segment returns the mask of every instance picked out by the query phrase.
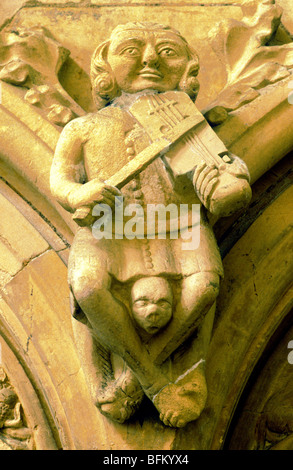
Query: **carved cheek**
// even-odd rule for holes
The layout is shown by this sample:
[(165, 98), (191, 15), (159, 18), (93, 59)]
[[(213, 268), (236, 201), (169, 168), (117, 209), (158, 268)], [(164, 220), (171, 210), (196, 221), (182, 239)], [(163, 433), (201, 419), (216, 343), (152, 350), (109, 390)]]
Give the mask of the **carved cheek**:
[(172, 59), (166, 60), (164, 64), (165, 66), (169, 71), (169, 73), (178, 73), (179, 76), (180, 74), (180, 79), (187, 66), (188, 62), (188, 60), (186, 59), (179, 58), (177, 59)]
[(112, 68), (116, 79), (118, 83), (123, 84), (127, 83), (127, 84), (131, 85), (132, 80), (137, 76), (137, 72), (139, 71), (139, 61), (136, 59), (133, 59), (129, 60), (122, 60), (118, 63)]
[(160, 71), (168, 82), (170, 87), (170, 89), (174, 89), (179, 83), (180, 82), (185, 71), (187, 66), (187, 62), (180, 60), (172, 60), (174, 61), (168, 60), (170, 61), (164, 61), (160, 67), (159, 69)]
[(164, 319), (170, 317), (171, 315), (171, 309), (169, 308), (162, 308), (162, 307), (158, 309), (158, 311), (160, 314), (160, 316), (164, 318)]
[(145, 319), (147, 315), (147, 311), (146, 307), (142, 307), (134, 306), (133, 308), (133, 312), (134, 316), (137, 320), (141, 320)]

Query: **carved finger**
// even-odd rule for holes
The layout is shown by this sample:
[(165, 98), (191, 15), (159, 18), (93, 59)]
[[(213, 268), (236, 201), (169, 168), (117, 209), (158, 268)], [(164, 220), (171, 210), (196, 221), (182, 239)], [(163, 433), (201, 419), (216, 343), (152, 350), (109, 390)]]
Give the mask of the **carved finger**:
[(115, 201), (112, 197), (108, 197), (108, 195), (106, 196), (104, 196), (103, 200), (103, 204), (106, 204), (112, 208), (110, 209), (114, 209), (115, 207)]
[(122, 194), (120, 190), (114, 186), (110, 185), (109, 185), (105, 183), (105, 184), (104, 188), (115, 196), (121, 196)]
[(14, 411), (14, 415), (15, 419), (19, 419), (18, 420), (21, 418), (20, 411), (21, 407), (21, 403), (19, 402), (18, 402), (15, 407)]
[(107, 197), (109, 196), (99, 195), (93, 202), (94, 205), (99, 204), (103, 204), (108, 205), (112, 210), (115, 206), (115, 201), (111, 198)]
[(204, 200), (206, 200), (209, 196), (216, 183), (218, 182), (219, 171), (216, 169), (212, 171), (206, 176), (206, 177), (201, 187), (201, 193)]
[(164, 416), (161, 417), (160, 415), (161, 422), (162, 421), (165, 425), (166, 426), (173, 427), (170, 421)]
[(206, 175), (202, 183), (201, 188), (201, 193), (204, 194), (208, 185), (211, 180), (218, 176), (219, 173), (217, 168), (216, 168), (212, 170), (207, 174)]
[(201, 173), (206, 167), (207, 166), (205, 162), (203, 162), (195, 169), (193, 177), (193, 183), (195, 187), (197, 185), (197, 181)]
[(167, 418), (168, 412), (166, 413), (160, 413), (159, 417), (162, 422), (167, 426), (170, 426), (170, 423), (168, 419)]
[(159, 416), (160, 420), (167, 426), (171, 425), (166, 423), (168, 422), (167, 421), (164, 414), (162, 412)]
[(210, 171), (214, 171), (214, 167), (206, 167), (201, 173), (197, 181), (196, 187), (197, 191), (201, 194), (203, 193), (202, 186), (204, 185), (204, 181), (207, 176), (212, 172)]
[(177, 426), (176, 425), (177, 417), (177, 413), (174, 413), (174, 412), (170, 410), (165, 415), (165, 419), (166, 423), (165, 424), (171, 427)]
[(176, 427), (180, 428), (185, 426), (186, 425), (186, 421), (182, 419), (179, 419), (177, 422)]
[[(107, 189), (108, 188), (104, 188), (102, 192), (103, 197), (109, 199), (107, 200), (111, 200), (114, 203), (116, 199), (115, 198), (119, 197), (117, 196), (119, 195), (115, 194)], [(121, 195), (120, 196), (121, 198)]]
[(212, 192), (216, 185), (217, 185), (218, 181), (218, 177), (215, 177), (211, 179), (205, 189), (204, 196), (204, 201), (206, 204), (208, 200), (211, 195)]

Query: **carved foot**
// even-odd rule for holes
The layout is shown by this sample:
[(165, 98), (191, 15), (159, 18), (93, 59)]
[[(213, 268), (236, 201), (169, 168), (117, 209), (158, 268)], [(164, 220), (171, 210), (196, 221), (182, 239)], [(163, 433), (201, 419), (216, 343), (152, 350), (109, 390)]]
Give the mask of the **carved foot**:
[(167, 426), (180, 428), (185, 426), (188, 423), (197, 419), (203, 410), (206, 399), (206, 387), (204, 382), (203, 386), (194, 383), (184, 384), (178, 384), (170, 383), (165, 387), (153, 398), (153, 402), (160, 414), (161, 421)]
[(106, 389), (104, 389), (98, 398), (97, 405), (103, 415), (117, 422), (122, 423), (126, 421), (136, 412), (140, 405), (144, 396), (144, 393), (139, 383), (131, 371), (127, 370), (117, 380), (110, 383)]

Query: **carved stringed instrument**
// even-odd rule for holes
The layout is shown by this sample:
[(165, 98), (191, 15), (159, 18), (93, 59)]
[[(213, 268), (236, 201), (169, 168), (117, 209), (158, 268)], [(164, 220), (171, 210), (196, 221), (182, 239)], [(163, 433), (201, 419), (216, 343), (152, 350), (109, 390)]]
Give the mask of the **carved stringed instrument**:
[[(232, 156), (186, 93), (177, 91), (170, 91), (163, 93), (155, 93), (142, 95), (129, 107), (128, 111), (146, 131), (152, 143), (137, 155), (105, 182), (110, 185), (120, 189), (142, 171), (158, 157), (164, 157), (175, 176), (193, 173), (197, 168), (201, 170), (194, 181), (195, 190), (202, 203), (214, 214), (229, 215), (231, 206), (241, 208), (249, 201), (251, 194), (248, 171), (245, 164), (238, 158)], [(80, 226), (89, 225), (91, 207), (80, 207), (74, 213), (73, 218)]]

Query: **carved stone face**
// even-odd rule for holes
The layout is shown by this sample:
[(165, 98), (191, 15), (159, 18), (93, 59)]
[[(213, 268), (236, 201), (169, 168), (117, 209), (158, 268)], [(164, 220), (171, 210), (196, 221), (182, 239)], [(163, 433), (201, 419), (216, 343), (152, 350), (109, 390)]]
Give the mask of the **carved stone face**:
[(118, 85), (122, 91), (129, 93), (135, 93), (147, 89), (152, 89), (162, 92), (176, 89), (185, 70), (189, 60), (187, 49), (185, 44), (182, 39), (172, 32), (166, 31), (152, 31), (137, 29), (138, 30), (131, 29), (118, 32), (111, 41), (108, 53), (108, 61), (112, 69)]
[(4, 388), (0, 390), (0, 430), (3, 426), (5, 421), (5, 419), (9, 418), (13, 416), (12, 410), (13, 410), (17, 400), (17, 396), (16, 395), (12, 390)]
[(155, 334), (169, 322), (172, 316), (172, 308), (173, 298), (171, 289), (168, 283), (165, 279), (157, 277), (150, 277), (138, 280), (133, 286), (131, 294), (132, 302), (132, 310), (134, 318), (140, 327), (150, 334)]

